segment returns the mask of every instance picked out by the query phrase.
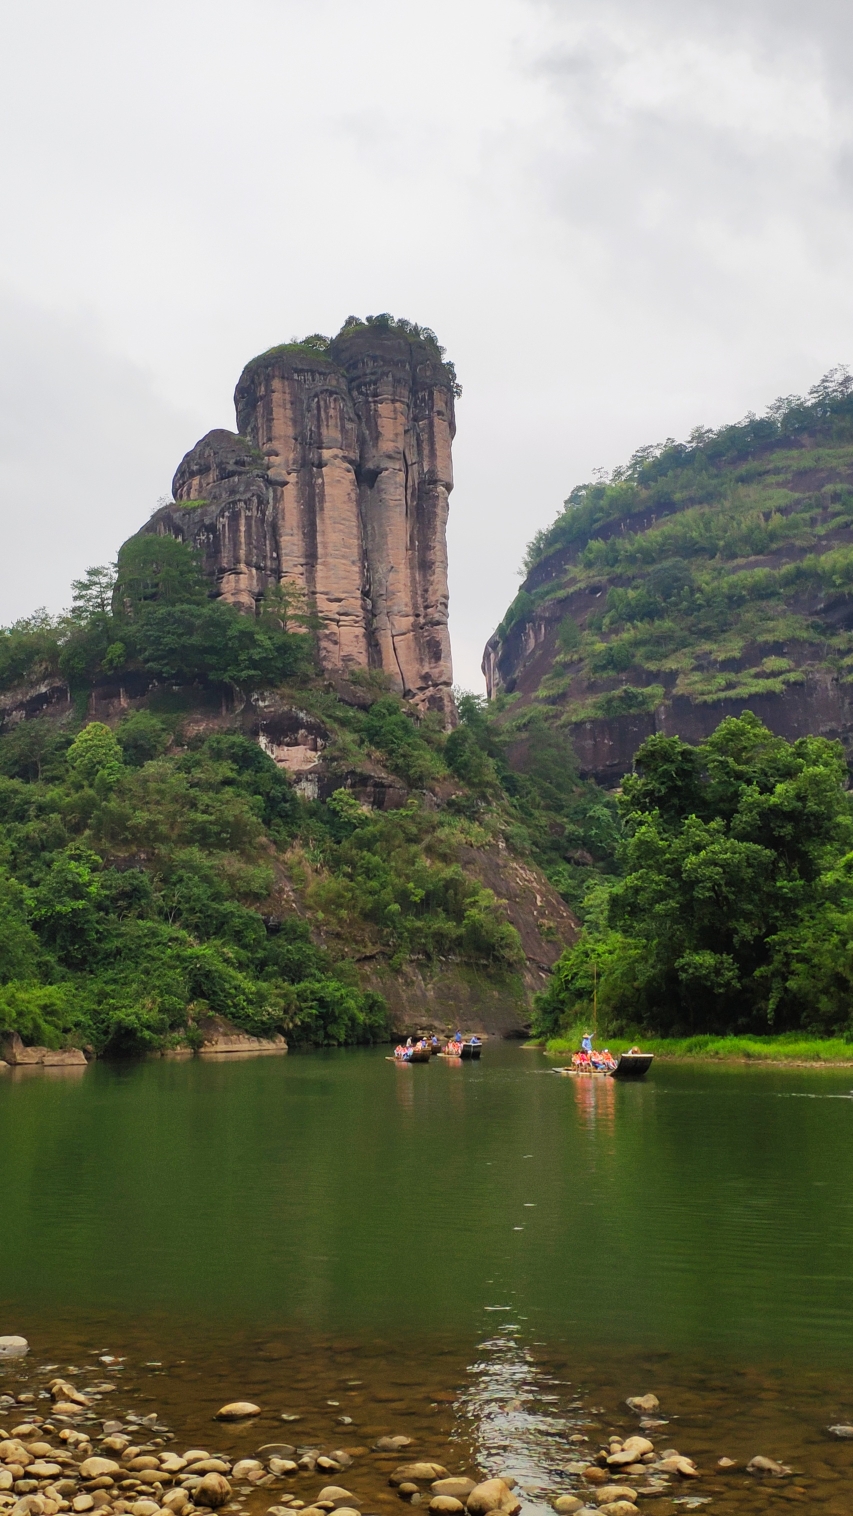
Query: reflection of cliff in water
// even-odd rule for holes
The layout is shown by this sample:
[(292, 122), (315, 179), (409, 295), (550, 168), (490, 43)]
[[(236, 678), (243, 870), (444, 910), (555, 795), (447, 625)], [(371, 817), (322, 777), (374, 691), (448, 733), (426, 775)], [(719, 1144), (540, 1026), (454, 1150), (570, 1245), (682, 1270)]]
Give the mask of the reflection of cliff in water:
[(583, 1408), (579, 1401), (567, 1399), (571, 1390), (566, 1381), (554, 1378), (537, 1365), (530, 1350), (517, 1340), (518, 1327), (508, 1323), (499, 1335), (478, 1344), (479, 1358), (469, 1367), (470, 1389), (460, 1402), (460, 1408), (471, 1424), (467, 1430), (482, 1477), (511, 1476), (518, 1482), (516, 1492), (525, 1506), (545, 1507), (549, 1493), (568, 1488), (567, 1467), (578, 1458), (577, 1444), (569, 1440), (573, 1435), (582, 1445), (586, 1438), (579, 1430), (583, 1423)]

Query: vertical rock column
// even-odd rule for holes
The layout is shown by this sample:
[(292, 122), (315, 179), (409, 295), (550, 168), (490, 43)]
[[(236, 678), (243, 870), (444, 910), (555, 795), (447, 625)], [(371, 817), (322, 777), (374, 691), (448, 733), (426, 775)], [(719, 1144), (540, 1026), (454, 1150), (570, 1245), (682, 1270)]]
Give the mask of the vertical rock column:
[(453, 396), (448, 378), (423, 345), (395, 332), (372, 329), (336, 339), (331, 352), (344, 371), (359, 423), (359, 483), (375, 661), (389, 674), (396, 689), (425, 708), (439, 708), (449, 720), (452, 714), (452, 675), (447, 617), (448, 611), (446, 532), (448, 497), (452, 484), (450, 445), (453, 433)]
[(280, 543), (279, 578), (304, 590), (321, 623), (318, 635), (321, 661), (326, 668), (364, 667), (369, 662), (366, 608), (363, 593), (364, 570), (356, 470), (358, 454), (357, 424), (344, 380), (333, 364), (319, 355), (313, 361), (273, 353), (247, 366), (234, 394), (239, 428), (262, 453), (267, 463)]

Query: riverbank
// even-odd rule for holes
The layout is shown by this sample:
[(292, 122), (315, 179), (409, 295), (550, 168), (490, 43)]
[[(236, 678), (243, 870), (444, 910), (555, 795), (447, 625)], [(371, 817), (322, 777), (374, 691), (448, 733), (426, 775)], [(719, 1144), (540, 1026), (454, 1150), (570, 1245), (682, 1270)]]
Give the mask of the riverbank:
[[(839, 1067), (853, 1067), (853, 1043), (840, 1038), (826, 1039), (807, 1038), (798, 1033), (776, 1036), (739, 1036), (717, 1037), (704, 1035), (687, 1038), (650, 1038), (639, 1035), (634, 1038), (597, 1038), (598, 1046), (606, 1045), (616, 1057), (635, 1043), (662, 1060), (711, 1060), (715, 1062), (756, 1063)], [(549, 1055), (564, 1057), (578, 1050), (581, 1034), (572, 1036), (524, 1043), (525, 1048), (539, 1048)]]

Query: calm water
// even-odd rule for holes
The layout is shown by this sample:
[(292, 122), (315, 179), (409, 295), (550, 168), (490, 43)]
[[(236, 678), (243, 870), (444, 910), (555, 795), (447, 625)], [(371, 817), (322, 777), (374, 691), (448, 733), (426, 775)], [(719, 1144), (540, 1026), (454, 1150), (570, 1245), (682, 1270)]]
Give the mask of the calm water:
[[(380, 1050), (299, 1054), (282, 1058), (91, 1066), (79, 1078), (36, 1072), (0, 1078), (0, 1330), (26, 1334), (40, 1363), (103, 1348), (128, 1355), (126, 1384), (191, 1430), (208, 1427), (213, 1402), (237, 1393), (276, 1403), (267, 1434), (282, 1437), (281, 1409), (304, 1417), (299, 1436), (342, 1437), (338, 1416), (352, 1410), (352, 1438), (409, 1428), (484, 1468), (516, 1463), (533, 1485), (556, 1465), (544, 1445), (569, 1427), (618, 1426), (625, 1395), (656, 1391), (685, 1451), (705, 1457), (797, 1454), (825, 1470), (829, 1500), (848, 1490), (852, 1452), (825, 1437), (826, 1422), (853, 1420), (853, 1072), (659, 1066), (642, 1085), (559, 1078), (537, 1052), (491, 1043), (479, 1065), (396, 1068)], [(721, 1512), (732, 1495), (711, 1491)]]

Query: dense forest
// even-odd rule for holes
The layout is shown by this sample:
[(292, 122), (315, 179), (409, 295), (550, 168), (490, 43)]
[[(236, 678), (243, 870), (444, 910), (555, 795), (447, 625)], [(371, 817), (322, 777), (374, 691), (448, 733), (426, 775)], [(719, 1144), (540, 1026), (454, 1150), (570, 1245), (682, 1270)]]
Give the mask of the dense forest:
[[(494, 898), (459, 862), (459, 849), (495, 841), (558, 872), (566, 852), (591, 845), (605, 858), (616, 813), (544, 742), (531, 774), (514, 774), (480, 700), (464, 697), (459, 726), (447, 736), (431, 716), (422, 720), (375, 675), (364, 673), (359, 704), (343, 702), (315, 670), (311, 619), (290, 591), (270, 596), (254, 619), (211, 597), (189, 548), (169, 537), (140, 536), (124, 546), (116, 570), (94, 569), (75, 585), (72, 609), (60, 618), (37, 615), (0, 633), (0, 690), (36, 689), (55, 676), (67, 681), (76, 705), (69, 719), (43, 715), (8, 725), (0, 735), (0, 1026), (47, 1045), (71, 1042), (115, 1054), (199, 1039), (205, 1016), (217, 1012), (251, 1033), (282, 1031), (295, 1040), (342, 1043), (388, 1036), (382, 997), (359, 984), (358, 959), (380, 954), (391, 968), (456, 960), (483, 975), (514, 975), (522, 964), (519, 937)], [(303, 798), (258, 743), (238, 730), (199, 731), (189, 718), (211, 691), (227, 701), (273, 686), (324, 721), (333, 735), (329, 764), (377, 760), (406, 787), (409, 799), (396, 810), (370, 810), (342, 785), (325, 800)], [(113, 723), (87, 719), (91, 693), (105, 678), (148, 693)]]
[(676, 738), (653, 736), (637, 751), (634, 772), (626, 777), (617, 801), (623, 830), (616, 852), (619, 874), (593, 887), (586, 899), (586, 927), (578, 943), (563, 954), (537, 1010), (537, 1032), (551, 1037), (590, 1017), (596, 987), (602, 1026), (614, 1031), (642, 1029), (664, 1035), (788, 1032), (798, 1028), (817, 1035), (853, 1034), (853, 818), (846, 761), (840, 745), (818, 737), (789, 742), (772, 734), (748, 711), (740, 718), (726, 718), (707, 741), (694, 747)]

